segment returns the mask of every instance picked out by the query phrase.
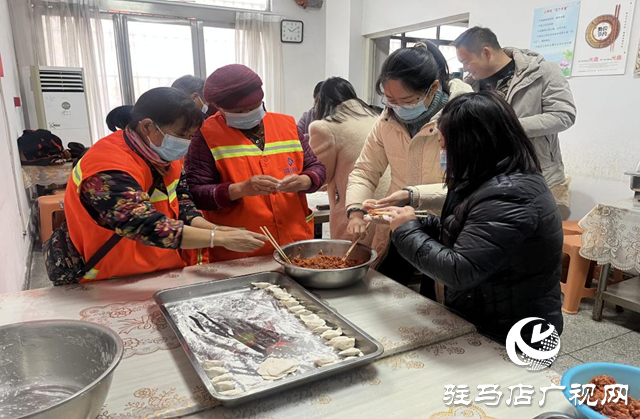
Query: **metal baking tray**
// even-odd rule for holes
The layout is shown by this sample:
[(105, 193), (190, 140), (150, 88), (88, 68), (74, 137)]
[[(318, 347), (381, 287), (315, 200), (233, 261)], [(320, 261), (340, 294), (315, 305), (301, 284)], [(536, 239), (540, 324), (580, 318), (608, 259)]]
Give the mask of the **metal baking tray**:
[[(198, 375), (212, 396), (220, 401), (226, 406), (234, 406), (320, 379), (373, 362), (377, 358), (383, 353), (382, 345), (362, 330), (328, 306), (290, 278), (278, 272), (266, 272), (217, 281), (185, 286), (159, 291), (154, 295), (154, 299), (173, 330), (176, 334), (189, 360), (195, 369)], [(232, 293), (243, 292), (252, 287), (251, 282), (267, 282), (283, 287), (311, 311), (326, 320), (329, 325), (341, 327), (344, 334), (356, 339), (356, 347), (362, 351), (363, 355), (355, 359), (340, 362), (280, 379), (250, 391), (235, 395), (221, 395), (215, 390), (197, 357), (195, 351), (190, 347), (187, 339), (179, 327), (180, 321), (173, 318), (170, 310), (172, 305), (177, 305), (190, 300), (196, 300), (205, 297), (223, 297)]]

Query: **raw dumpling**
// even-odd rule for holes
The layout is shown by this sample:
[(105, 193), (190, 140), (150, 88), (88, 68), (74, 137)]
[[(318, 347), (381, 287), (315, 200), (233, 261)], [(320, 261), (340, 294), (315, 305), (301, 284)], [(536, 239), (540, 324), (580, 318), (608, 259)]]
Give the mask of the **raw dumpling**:
[(305, 307), (301, 305), (295, 305), (297, 306), (290, 307), (289, 310), (295, 314), (296, 313), (300, 311), (306, 310), (305, 309)]
[(337, 329), (333, 330), (328, 330), (322, 333), (321, 336), (323, 338), (329, 340), (333, 339), (342, 335), (342, 330), (339, 326)]
[(204, 370), (216, 367), (222, 367), (224, 363), (222, 362), (224, 361), (214, 360), (208, 360), (200, 362)]
[(328, 343), (330, 345), (336, 349), (342, 351), (352, 348), (355, 346), (355, 340), (354, 338), (350, 338), (346, 336), (340, 336), (330, 340)]
[(325, 325), (312, 329), (313, 333), (322, 335), (325, 332), (332, 329), (331, 328), (331, 327)]
[(236, 386), (236, 382), (234, 381), (224, 381), (213, 384), (216, 391), (220, 392), (225, 391), (233, 390)]
[(273, 285), (271, 283), (263, 282), (252, 282), (251, 284), (255, 287), (259, 289), (264, 289), (269, 287)]
[(290, 308), (299, 305), (299, 303), (297, 300), (293, 299), (289, 299), (287, 300), (283, 300), (282, 299), (281, 304), (288, 308)]
[(212, 368), (207, 368), (206, 367), (205, 372), (209, 378), (214, 378), (221, 375), (229, 373), (230, 372), (226, 369), (221, 367), (210, 367)]
[(294, 313), (298, 316), (304, 316), (312, 314), (312, 312), (306, 309), (301, 310)]
[(324, 319), (317, 319), (317, 320), (313, 320), (305, 322), (305, 323), (308, 328), (313, 330), (314, 329), (318, 327), (320, 327), (326, 324)]
[(228, 373), (212, 378), (211, 380), (212, 384), (214, 384), (225, 381), (229, 381), (233, 379), (233, 374), (229, 373)]
[(275, 293), (278, 292), (283, 292), (283, 291), (279, 286), (275, 285), (271, 285), (265, 289), (269, 292)]
[(307, 323), (306, 322), (314, 320), (318, 320), (321, 318), (315, 314), (309, 314), (311, 315), (306, 315), (300, 316), (300, 318), (303, 322)]
[(359, 349), (355, 348), (350, 348), (339, 352), (339, 356), (350, 357), (362, 356), (362, 352)]
[(330, 357), (326, 357), (324, 358), (320, 358), (314, 361), (314, 363), (317, 367), (321, 367), (335, 363), (336, 361), (334, 358)]
[(243, 390), (238, 388), (234, 388), (236, 389), (226, 391), (222, 391), (218, 393), (221, 395), (228, 396), (231, 396), (239, 394), (243, 392)]
[(348, 361), (353, 360), (359, 358), (356, 356), (349, 356), (345, 358), (344, 357), (343, 361)]
[(284, 292), (280, 293), (274, 293), (274, 297), (279, 300), (287, 300), (293, 297), (288, 293)]
[(258, 372), (264, 379), (271, 380), (276, 380), (296, 371), (298, 367), (298, 361), (290, 359), (276, 358), (268, 358), (258, 367)]

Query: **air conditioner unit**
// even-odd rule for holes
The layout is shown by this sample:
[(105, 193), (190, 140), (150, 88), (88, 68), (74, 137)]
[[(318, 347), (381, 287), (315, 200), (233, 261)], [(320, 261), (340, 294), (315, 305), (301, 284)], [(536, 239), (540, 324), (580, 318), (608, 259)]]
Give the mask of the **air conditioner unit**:
[(29, 129), (47, 129), (62, 139), (65, 145), (71, 142), (77, 142), (89, 147), (93, 144), (93, 138), (91, 134), (82, 68), (30, 66), (23, 68), (22, 75), (23, 85), (26, 98), (28, 125)]

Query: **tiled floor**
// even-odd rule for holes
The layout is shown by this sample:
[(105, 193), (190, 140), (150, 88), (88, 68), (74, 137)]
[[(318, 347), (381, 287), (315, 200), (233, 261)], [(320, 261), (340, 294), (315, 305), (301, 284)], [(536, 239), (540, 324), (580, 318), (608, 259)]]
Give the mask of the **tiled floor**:
[[(561, 374), (573, 366), (589, 362), (616, 362), (640, 366), (640, 313), (636, 313), (626, 310), (622, 313), (616, 313), (614, 306), (606, 305), (602, 321), (598, 322), (592, 320), (591, 316), (593, 305), (593, 299), (584, 299), (581, 305), (579, 313), (575, 315), (564, 315), (564, 330), (561, 336), (561, 350), (560, 355), (551, 368)], [(30, 289), (52, 286), (47, 277), (41, 251), (36, 249), (33, 256)]]

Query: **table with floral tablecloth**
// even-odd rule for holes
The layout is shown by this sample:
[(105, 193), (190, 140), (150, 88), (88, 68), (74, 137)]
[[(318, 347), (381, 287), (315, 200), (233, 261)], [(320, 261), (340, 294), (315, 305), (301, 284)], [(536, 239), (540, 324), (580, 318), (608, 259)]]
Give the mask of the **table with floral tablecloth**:
[(64, 185), (68, 182), (72, 167), (72, 163), (69, 162), (62, 165), (36, 166), (22, 166), (23, 180), (25, 188), (28, 189), (37, 185), (43, 186), (60, 185)]
[[(159, 290), (185, 285), (280, 269), (271, 257), (261, 257), (187, 268), (126, 279), (102, 281), (80, 285), (47, 288), (8, 294), (0, 294), (0, 325), (42, 319), (78, 319), (108, 326), (119, 334), (123, 341), (125, 349), (123, 359), (115, 372), (113, 382), (101, 418), (171, 417), (199, 412), (217, 405), (200, 381), (174, 334), (152, 298), (153, 294)], [(372, 270), (361, 283), (339, 290), (326, 290), (313, 292), (329, 305), (383, 344), (386, 357), (467, 335), (476, 329), (471, 324), (431, 301)], [(295, 408), (294, 398), (304, 396), (309, 390), (298, 390), (282, 394), (281, 404), (290, 399)], [(347, 396), (353, 389), (348, 383), (349, 379), (340, 385)], [(358, 370), (352, 374), (366, 374), (366, 369)]]
[(586, 259), (595, 261), (603, 266), (596, 294), (596, 302), (594, 306), (593, 318), (599, 321), (602, 315), (603, 302), (607, 301), (635, 311), (640, 311), (640, 276), (608, 287), (606, 281), (611, 266), (620, 270), (636, 273), (640, 272), (640, 202), (635, 197), (612, 204), (599, 204), (586, 215), (579, 223), (583, 231), (580, 255)]

